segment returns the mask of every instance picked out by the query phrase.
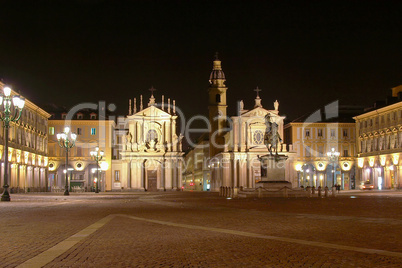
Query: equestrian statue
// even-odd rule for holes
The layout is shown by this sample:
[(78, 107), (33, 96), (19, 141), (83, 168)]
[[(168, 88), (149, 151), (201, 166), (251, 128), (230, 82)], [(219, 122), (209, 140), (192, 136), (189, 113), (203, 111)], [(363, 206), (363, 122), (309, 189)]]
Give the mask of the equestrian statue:
[(271, 156), (273, 155), (273, 151), (275, 151), (275, 154), (278, 155), (278, 147), (279, 149), (282, 142), (282, 140), (278, 131), (278, 125), (268, 113), (265, 117), (265, 122), (266, 128), (264, 138), (264, 143), (267, 147), (268, 151), (269, 151)]

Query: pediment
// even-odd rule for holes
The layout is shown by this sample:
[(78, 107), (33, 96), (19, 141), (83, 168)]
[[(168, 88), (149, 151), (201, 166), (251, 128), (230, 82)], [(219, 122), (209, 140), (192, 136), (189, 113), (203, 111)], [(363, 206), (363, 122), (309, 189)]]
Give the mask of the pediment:
[(269, 113), (270, 115), (274, 116), (278, 116), (277, 114), (265, 109), (261, 107), (257, 107), (253, 109), (246, 112), (241, 115), (243, 117), (263, 117)]
[(170, 118), (172, 115), (168, 113), (157, 107), (153, 106), (150, 106), (132, 115), (128, 116), (127, 117), (127, 118), (132, 119), (140, 117), (164, 118)]

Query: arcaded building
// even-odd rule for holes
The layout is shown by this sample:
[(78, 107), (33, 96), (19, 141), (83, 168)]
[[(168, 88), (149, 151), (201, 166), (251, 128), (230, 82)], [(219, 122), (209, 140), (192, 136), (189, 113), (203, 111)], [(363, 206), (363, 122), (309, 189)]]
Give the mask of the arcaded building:
[(402, 85), (392, 88), (392, 97), (387, 99), (388, 104), (382, 107), (375, 107), (369, 111), (355, 117), (356, 123), (358, 159), (357, 160), (359, 185), (368, 182), (374, 185), (374, 189), (400, 189), (402, 186), (402, 167), (401, 163), (402, 147)]
[[(8, 171), (9, 177), (9, 190), (11, 193), (16, 192), (28, 192), (45, 191), (48, 189), (47, 174), (48, 156), (47, 152), (48, 146), (48, 119), (51, 115), (30, 101), (26, 99), (24, 108), (23, 108), (21, 117), (18, 122), (11, 122), (9, 130), (8, 157), (9, 163)], [(1, 159), (0, 180), (0, 187), (4, 186), (4, 131), (3, 122), (0, 125), (0, 155)], [(18, 95), (18, 93), (12, 90), (11, 95)], [(4, 84), (0, 82), (0, 88), (3, 90)]]

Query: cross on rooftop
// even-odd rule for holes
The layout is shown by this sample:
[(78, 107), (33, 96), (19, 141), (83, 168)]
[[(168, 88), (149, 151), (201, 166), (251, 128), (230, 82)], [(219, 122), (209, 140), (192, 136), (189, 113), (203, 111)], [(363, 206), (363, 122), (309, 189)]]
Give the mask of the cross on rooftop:
[(262, 90), (258, 88), (258, 85), (256, 89), (253, 90), (257, 92), (257, 97), (259, 97), (259, 92), (262, 91)]
[(219, 60), (218, 56), (218, 52), (216, 52), (215, 55), (215, 60)]
[(157, 90), (152, 86), (150, 86), (152, 87), (148, 90), (152, 92), (151, 93), (153, 96), (153, 92)]

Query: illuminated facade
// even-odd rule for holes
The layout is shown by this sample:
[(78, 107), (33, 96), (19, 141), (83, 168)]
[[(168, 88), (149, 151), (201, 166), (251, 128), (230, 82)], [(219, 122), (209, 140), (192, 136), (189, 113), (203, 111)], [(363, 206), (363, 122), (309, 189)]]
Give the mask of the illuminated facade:
[[(356, 185), (355, 178), (355, 123), (319, 122), (293, 122), (285, 125), (285, 141), (293, 144), (293, 147), (297, 154), (291, 166), (291, 174), (295, 182), (294, 186), (304, 187), (311, 186), (331, 187), (335, 184), (340, 184), (342, 189), (355, 189)], [(330, 153), (338, 152), (340, 157), (330, 157)]]
[(211, 184), (210, 178), (209, 155), (209, 143), (207, 135), (203, 135), (197, 142), (195, 147), (188, 151), (185, 156), (184, 167), (185, 172), (183, 174), (183, 184), (184, 190), (190, 190), (209, 191)]
[[(238, 114), (235, 116), (227, 117), (226, 108), (227, 110), (226, 95), (227, 88), (225, 84), (226, 80), (219, 59), (215, 59), (213, 63), (213, 69), (209, 78), (210, 86), (208, 91), (209, 97), (209, 101), (208, 105), (209, 113), (209, 121), (210, 127), (208, 140), (201, 139), (194, 149), (187, 154), (185, 162), (189, 164), (185, 171), (186, 179), (186, 185), (191, 181), (203, 183), (203, 188), (199, 187), (196, 189), (219, 191), (220, 187), (243, 188), (255, 188), (255, 183), (261, 180), (261, 162), (259, 157), (268, 154), (268, 150), (264, 142), (264, 138), (266, 127), (265, 120), (265, 116), (270, 115), (272, 121), (278, 124), (278, 133), (283, 139), (283, 121), (285, 117), (279, 115), (279, 102), (275, 101), (273, 105), (272, 109), (265, 109), (262, 104), (262, 100), (259, 96), (260, 89), (256, 88), (257, 95), (254, 106), (249, 110), (245, 109), (243, 101), (238, 102)], [(290, 146), (284, 144), (280, 144), (277, 152), (290, 158), (285, 162), (286, 168), (286, 172), (290, 167), (291, 159), (295, 153), (288, 151)], [(284, 178), (278, 178), (278, 180), (284, 179), (290, 181), (291, 178), (287, 172)]]
[[(96, 174), (96, 161), (91, 158), (90, 152), (95, 150), (97, 146), (104, 151), (104, 156), (99, 165), (101, 169), (99, 181), (99, 187), (100, 191), (110, 191), (112, 188), (112, 173), (111, 169), (112, 153), (112, 136), (115, 125), (114, 120), (104, 120), (98, 118), (98, 113), (94, 111), (79, 111), (73, 114), (61, 113), (54, 113), (52, 117), (56, 119), (49, 120), (49, 171), (48, 180), (49, 190), (57, 192), (64, 191), (65, 179), (65, 149), (59, 147), (56, 134), (63, 132), (64, 128), (68, 126), (73, 133), (77, 134), (77, 139), (74, 147), (69, 152), (69, 159), (68, 166), (70, 191), (74, 192), (89, 191), (94, 191)], [(70, 118), (72, 120), (65, 120)]]
[[(402, 157), (402, 101), (377, 109), (368, 112), (355, 117), (356, 123), (358, 154), (357, 165), (358, 163), (358, 176), (360, 184), (368, 181), (374, 185), (374, 189), (400, 189), (402, 186), (402, 166), (400, 158)], [(402, 85), (392, 89), (394, 98), (398, 98), (402, 91)]]
[(171, 107), (169, 98), (166, 107), (164, 101), (164, 96), (162, 96), (162, 102), (157, 104), (152, 93), (146, 108), (143, 105), (141, 95), (139, 108), (138, 111), (135, 98), (133, 110), (130, 101), (128, 117), (118, 120), (118, 128), (116, 132), (122, 146), (117, 153), (117, 159), (113, 161), (112, 167), (113, 173), (113, 180), (112, 191), (169, 191), (182, 189), (182, 168), (183, 162), (182, 141), (183, 135), (177, 135), (176, 124), (177, 116), (176, 111), (175, 100)]
[[(48, 141), (48, 135), (47, 130), (49, 114), (28, 100), (25, 100), (25, 105), (19, 122), (10, 122), (8, 155), (9, 159), (9, 190), (11, 193), (16, 192), (31, 192), (46, 191), (47, 187), (47, 173), (48, 157), (47, 153)], [(2, 123), (0, 129), (0, 153), (1, 161), (0, 178), (1, 188), (4, 184), (4, 128)], [(16, 92), (12, 91), (11, 95), (19, 95)], [(0, 87), (3, 88), (4, 84), (0, 82)]]

